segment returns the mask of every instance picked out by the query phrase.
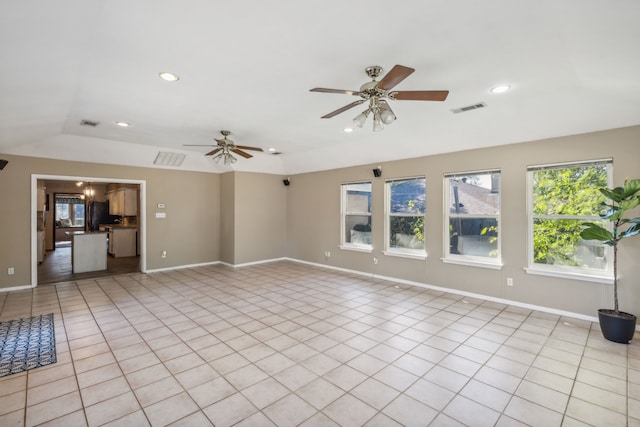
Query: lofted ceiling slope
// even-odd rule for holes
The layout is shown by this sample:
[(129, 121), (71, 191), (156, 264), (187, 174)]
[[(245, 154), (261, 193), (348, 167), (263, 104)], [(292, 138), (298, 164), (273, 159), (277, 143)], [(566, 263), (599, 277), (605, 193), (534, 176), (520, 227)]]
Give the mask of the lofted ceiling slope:
[[(159, 151), (186, 154), (180, 169), (214, 172), (233, 170), (291, 174), (581, 133), (640, 124), (640, 3), (636, 0), (543, 0), (535, 2), (452, 0), (410, 0), (393, 3), (371, 0), (307, 2), (288, 0), (273, 2), (246, 0), (231, 2), (196, 0), (170, 1), (31, 0), (5, 3), (0, 18), (0, 153), (150, 167)], [(378, 64), (388, 71), (397, 63), (417, 70), (395, 88), (399, 90), (450, 90), (446, 102), (389, 101), (398, 119), (380, 132), (372, 132), (371, 120), (349, 134), (342, 131), (364, 107), (357, 107), (327, 120), (320, 117), (359, 98), (347, 95), (309, 92), (315, 87), (356, 90), (369, 80), (363, 69)], [(204, 156), (210, 147), (187, 147), (183, 144), (214, 144), (222, 129), (229, 129), (236, 144), (261, 147), (265, 151), (228, 167)], [(483, 102), (486, 108), (455, 114), (451, 110)], [(176, 73), (180, 79), (172, 84), (158, 78), (161, 71)], [(493, 95), (489, 89), (500, 84), (511, 84), (511, 91)], [(81, 126), (81, 120), (100, 122), (97, 127)], [(131, 123), (127, 129), (115, 125), (116, 120)]]

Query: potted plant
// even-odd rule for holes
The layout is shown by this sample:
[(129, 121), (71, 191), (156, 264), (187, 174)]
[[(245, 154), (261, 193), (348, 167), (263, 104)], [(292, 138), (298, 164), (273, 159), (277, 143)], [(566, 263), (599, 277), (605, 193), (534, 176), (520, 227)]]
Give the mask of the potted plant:
[(613, 248), (614, 304), (614, 309), (599, 309), (598, 313), (601, 330), (605, 338), (611, 341), (628, 344), (635, 332), (636, 316), (619, 310), (618, 295), (618, 281), (617, 260), (618, 244), (623, 239), (640, 234), (640, 217), (630, 218), (624, 218), (626, 212), (635, 208), (640, 205), (640, 179), (630, 180), (626, 179), (622, 187), (617, 187), (612, 189), (604, 188), (598, 189), (607, 199), (599, 204), (605, 211), (599, 216), (610, 223), (612, 227), (611, 231), (601, 225), (589, 222), (582, 223), (585, 227), (580, 233), (581, 238), (587, 240), (598, 240)]

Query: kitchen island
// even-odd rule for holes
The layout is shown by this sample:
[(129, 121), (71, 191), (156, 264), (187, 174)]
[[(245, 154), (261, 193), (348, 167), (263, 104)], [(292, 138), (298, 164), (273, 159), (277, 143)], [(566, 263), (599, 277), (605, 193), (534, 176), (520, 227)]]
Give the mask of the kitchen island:
[(105, 270), (107, 269), (107, 232), (91, 232), (77, 231), (65, 233), (71, 237), (72, 267), (73, 273), (78, 273)]
[(137, 246), (137, 225), (111, 224), (100, 224), (99, 229), (108, 233), (108, 254), (114, 257), (132, 257), (138, 255)]

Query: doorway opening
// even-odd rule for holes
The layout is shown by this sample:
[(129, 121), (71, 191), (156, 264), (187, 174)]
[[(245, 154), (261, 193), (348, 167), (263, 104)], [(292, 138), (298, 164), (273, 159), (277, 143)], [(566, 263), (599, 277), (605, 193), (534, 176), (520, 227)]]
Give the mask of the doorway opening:
[[(92, 177), (41, 175), (32, 175), (32, 287), (42, 284), (54, 283), (146, 271), (146, 225), (145, 221), (146, 181), (138, 180)], [(74, 241), (80, 249), (88, 241), (101, 240), (95, 244), (90, 256), (86, 256), (86, 249), (73, 251)]]

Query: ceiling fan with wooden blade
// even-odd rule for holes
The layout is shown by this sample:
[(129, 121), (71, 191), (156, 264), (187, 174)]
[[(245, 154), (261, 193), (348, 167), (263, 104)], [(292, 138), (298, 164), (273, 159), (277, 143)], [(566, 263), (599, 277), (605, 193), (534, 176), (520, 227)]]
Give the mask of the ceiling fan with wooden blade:
[(242, 145), (236, 145), (235, 142), (227, 138), (232, 133), (227, 130), (222, 130), (223, 139), (215, 139), (218, 145), (204, 144), (185, 144), (182, 146), (212, 146), (216, 148), (204, 155), (207, 156), (213, 156), (214, 161), (224, 160), (224, 164), (233, 164), (238, 160), (230, 153), (234, 153), (246, 159), (253, 157), (252, 155), (244, 151), (245, 150), (259, 151), (262, 152), (262, 148)]
[(385, 124), (391, 124), (396, 118), (387, 101), (388, 99), (397, 100), (440, 101), (446, 101), (449, 91), (445, 90), (433, 91), (393, 91), (392, 89), (415, 71), (413, 68), (400, 65), (395, 65), (380, 81), (376, 81), (382, 71), (381, 67), (375, 66), (366, 67), (365, 72), (373, 80), (362, 85), (358, 91), (324, 88), (312, 88), (310, 92), (332, 93), (352, 95), (362, 98), (323, 116), (320, 118), (331, 118), (369, 100), (369, 107), (354, 119), (354, 124), (359, 127), (363, 125), (369, 114), (373, 114), (373, 131), (383, 130)]

